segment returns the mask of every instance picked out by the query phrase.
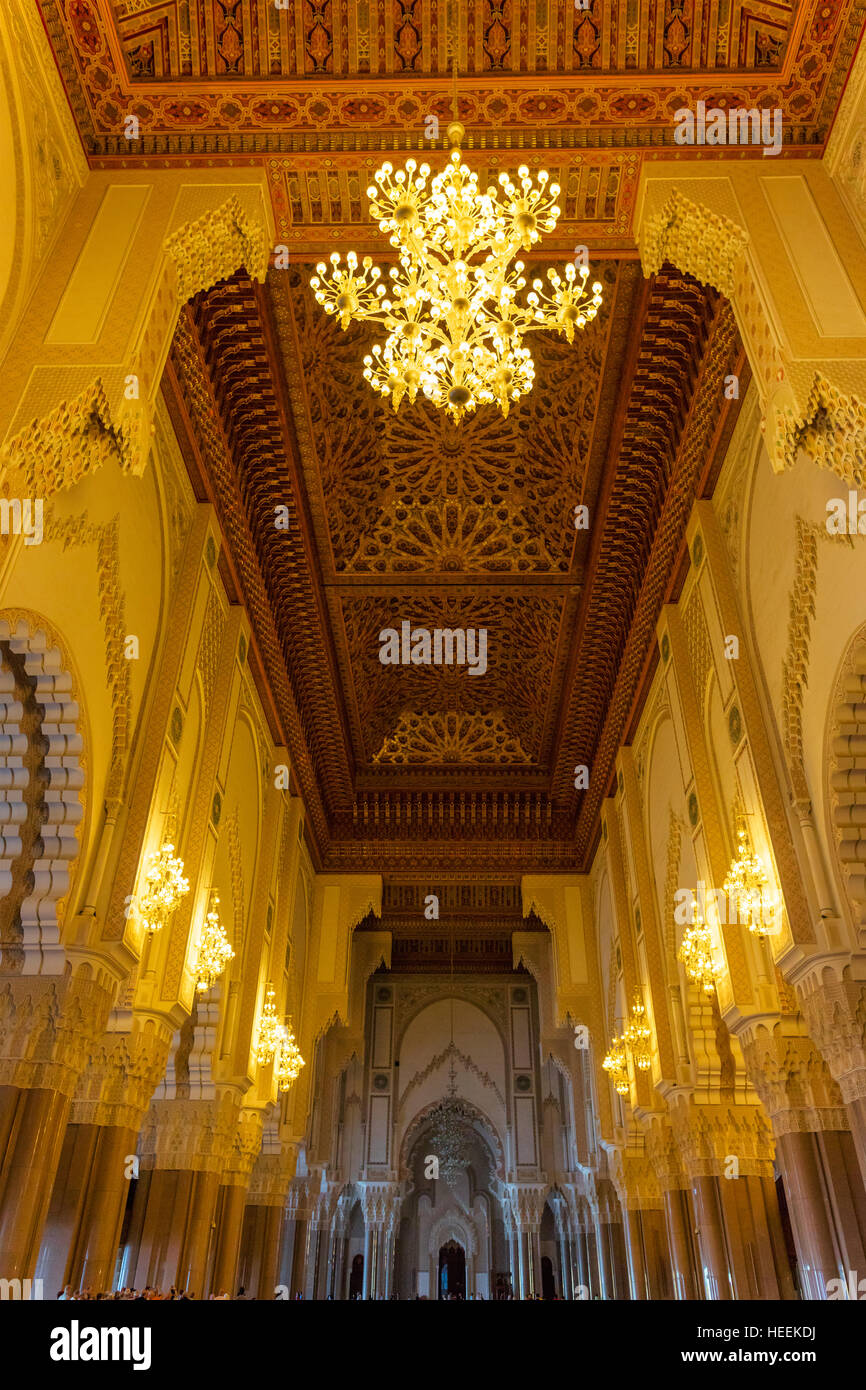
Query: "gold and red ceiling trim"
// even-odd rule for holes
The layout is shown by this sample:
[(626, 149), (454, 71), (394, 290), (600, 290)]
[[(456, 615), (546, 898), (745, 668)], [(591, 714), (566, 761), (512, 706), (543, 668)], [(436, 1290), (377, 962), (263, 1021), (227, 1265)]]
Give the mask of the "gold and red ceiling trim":
[[(552, 171), (565, 191), (566, 205), (556, 247), (596, 238), (616, 249), (630, 244), (636, 182), (644, 160), (661, 156), (714, 158), (714, 151), (682, 150), (673, 143), (674, 113), (681, 106), (777, 107), (782, 111), (786, 154), (821, 155), (866, 18), (866, 0), (757, 0), (735, 5), (687, 0), (594, 0), (586, 13), (569, 0), (512, 0), (450, 7), (439, 0), (306, 0), (283, 10), (261, 0), (38, 0), (86, 152), (93, 167), (182, 164), (187, 167), (266, 162), (278, 237), (303, 254), (317, 254), (350, 236), (359, 251), (369, 250), (365, 188), (384, 151), (433, 150), (424, 132), (432, 115), (444, 126), (451, 114), (451, 58), (457, 56), (460, 117), (468, 129), (467, 144), (492, 171), (536, 160)], [(138, 117), (139, 139), (125, 139), (125, 119)]]

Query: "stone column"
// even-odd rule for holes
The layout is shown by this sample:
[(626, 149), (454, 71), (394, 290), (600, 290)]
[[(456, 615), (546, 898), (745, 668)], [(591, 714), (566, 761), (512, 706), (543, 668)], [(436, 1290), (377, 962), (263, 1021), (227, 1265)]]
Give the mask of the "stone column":
[(865, 971), (863, 956), (853, 962), (849, 952), (838, 955), (809, 960), (808, 967), (796, 972), (796, 986), (810, 1036), (815, 1040), (840, 1091), (863, 1180), (866, 1186), (866, 986), (861, 981)]
[(649, 1297), (641, 1228), (641, 1214), (639, 1209), (626, 1207), (623, 1212), (625, 1241), (628, 1259), (629, 1283), (632, 1300), (645, 1300)]
[(146, 1207), (134, 1284), (139, 1288), (149, 1283), (166, 1288), (175, 1285), (193, 1293), (199, 1300), (205, 1295), (209, 1247), (219, 1188), (231, 1157), (239, 1116), (236, 1099), (228, 1092), (212, 1101), (160, 1100), (152, 1102), (142, 1133), (142, 1164), (153, 1170), (146, 1194)]
[(587, 1268), (589, 1275), (588, 1283), (591, 1297), (597, 1296), (601, 1298), (605, 1296), (601, 1281), (598, 1254), (596, 1228), (590, 1228), (586, 1233)]
[(827, 1284), (832, 1278), (845, 1278), (848, 1270), (866, 1268), (864, 1233), (866, 1229), (866, 1200), (852, 1137), (849, 1131), (825, 1131), (818, 1133), (791, 1133), (779, 1136), (778, 1149), (788, 1203), (788, 1209), (797, 1250), (803, 1298), (815, 1300), (825, 1300)]
[(572, 1235), (573, 1257), (573, 1265), (577, 1270), (577, 1282), (582, 1288), (586, 1289), (588, 1297), (592, 1296), (588, 1263), (586, 1240), (586, 1234), (582, 1228), (577, 1228)]
[(556, 1236), (558, 1253), (559, 1271), (561, 1287), (561, 1297), (565, 1300), (571, 1300), (573, 1296), (571, 1275), (570, 1271), (567, 1229), (564, 1222), (561, 1218), (556, 1224)]
[(216, 1246), (214, 1265), (209, 1291), (218, 1295), (224, 1292), (233, 1297), (237, 1284), (237, 1269), (246, 1196), (246, 1187), (239, 1184), (224, 1183), (220, 1186), (218, 1200)]
[[(130, 1162), (136, 1153), (137, 1131), (112, 1125), (98, 1128), (93, 1165), (88, 1188), (87, 1199), (79, 1230), (78, 1245), (81, 1262), (80, 1276), (77, 1281), (82, 1288), (92, 1287), (95, 1291), (112, 1289), (129, 1182)], [(76, 1278), (74, 1271), (69, 1278), (75, 1284)]]
[(703, 1272), (704, 1296), (707, 1300), (730, 1300), (734, 1297), (726, 1250), (723, 1223), (718, 1191), (718, 1180), (713, 1177), (706, 1176), (692, 1178), (691, 1190)]
[(612, 1257), (613, 1253), (610, 1235), (610, 1221), (600, 1219), (598, 1227), (598, 1250), (602, 1288), (602, 1295), (605, 1299), (614, 1300), (621, 1296), (617, 1288)]
[(664, 1197), (664, 1206), (673, 1281), (673, 1296), (678, 1301), (697, 1300), (698, 1296), (693, 1265), (691, 1238), (687, 1222), (691, 1220), (691, 1211), (688, 1192), (680, 1188), (666, 1190)]
[(513, 1222), (507, 1228), (507, 1237), (509, 1253), (509, 1261), (510, 1267), (509, 1274), (512, 1291), (519, 1298), (520, 1278), (519, 1272), (520, 1266), (518, 1244), (518, 1235), (516, 1227)]
[[(807, 1033), (801, 1016), (784, 1015), (774, 1021), (747, 1021), (740, 1038), (751, 1079), (772, 1121), (777, 1153), (797, 1255), (802, 1297), (809, 1299), (824, 1299), (827, 1280), (845, 1276), (844, 1271), (866, 1266), (866, 1196), (842, 1095), (823, 1058)], [(781, 1233), (773, 1241), (785, 1275), (789, 1267)], [(776, 1222), (776, 1203), (767, 1199), (773, 1230)]]
[(663, 1204), (659, 1203), (650, 1208), (642, 1207), (640, 1212), (648, 1291), (648, 1297), (652, 1300), (671, 1300), (674, 1296), (670, 1257)]
[[(277, 1284), (285, 1281), (278, 1278), (284, 1211), (296, 1160), (295, 1145), (281, 1145), (272, 1121), (265, 1125), (262, 1150), (253, 1164), (249, 1182), (245, 1219), (254, 1223), (255, 1237), (247, 1263), (248, 1292), (260, 1299), (272, 1301)], [(303, 1271), (298, 1270), (298, 1280), (304, 1278), (300, 1289), (306, 1299), (316, 1298), (315, 1285), (310, 1283), (315, 1274), (315, 1243), (312, 1222), (307, 1232), (310, 1252)]]
[(46, 1217), (62, 1148), (69, 1106), (69, 1097), (47, 1088), (19, 1092), (13, 1130), (0, 1173), (0, 1278), (32, 1277), (36, 1266), (43, 1224)]
[(69, 1124), (66, 1128), (60, 1160), (45, 1226), (45, 1233), (36, 1270), (37, 1277), (42, 1278), (46, 1294), (52, 1298), (68, 1283), (74, 1283), (77, 1290), (80, 1261), (76, 1259), (76, 1239), (87, 1194), (89, 1176), (92, 1170), (95, 1150), (99, 1131), (96, 1125)]
[(371, 1271), (373, 1244), (373, 1231), (372, 1222), (365, 1222), (365, 1240), (364, 1257), (362, 1299), (366, 1301), (373, 1296), (371, 1292)]

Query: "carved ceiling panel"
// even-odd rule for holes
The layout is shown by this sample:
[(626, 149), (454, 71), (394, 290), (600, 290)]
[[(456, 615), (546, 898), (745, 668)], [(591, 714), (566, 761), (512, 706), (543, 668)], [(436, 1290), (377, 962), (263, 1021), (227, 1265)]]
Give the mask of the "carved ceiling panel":
[[(609, 792), (615, 757), (656, 661), (655, 626), (661, 605), (675, 597), (687, 563), (685, 525), (694, 497), (704, 495), (737, 411), (721, 388), (727, 372), (747, 372), (731, 309), (716, 293), (669, 269), (645, 281), (632, 261), (607, 264), (606, 318), (570, 352), (540, 340), (538, 391), (503, 423), (494, 408), (481, 408), (458, 440), (421, 405), (384, 408), (356, 372), (365, 341), (308, 317), (306, 293), (296, 273), (272, 271), (264, 288), (240, 273), (193, 301), (176, 334), (167, 387), (198, 495), (214, 502), (226, 540), (224, 576), (233, 600), (246, 602), (253, 626), (249, 659), (310, 811), (316, 861), (328, 869), (404, 874), (472, 871), (497, 875), (585, 868), (594, 846), (600, 800)], [(459, 664), (382, 660), (383, 632), (401, 633), (486, 632), (486, 670), (472, 675), (480, 649)], [(576, 496), (590, 509), (591, 533), (569, 529)], [(574, 787), (574, 769), (580, 762), (593, 769), (588, 790)], [(274, 529), (274, 506), (288, 507), (289, 532)], [(454, 540), (474, 508), (475, 540)]]
[[(562, 595), (535, 588), (528, 593), (425, 588), (381, 597), (357, 589), (342, 598), (343, 623), (365, 761), (384, 763), (456, 763), (458, 746), (466, 748), (468, 763), (527, 763), (538, 762), (565, 603)], [(404, 619), (414, 628), (486, 631), (486, 670), (473, 673), (470, 665), (382, 665), (379, 632), (389, 629), (399, 632)], [(438, 738), (443, 756), (434, 757)]]
[(271, 273), (270, 282), (290, 389), (300, 435), (309, 489), (321, 493), (321, 513), (325, 520), (334, 575), (461, 574), (569, 574), (575, 544), (574, 507), (582, 499), (585, 464), (590, 451), (609, 340), (619, 267), (613, 262), (600, 271), (606, 297), (598, 318), (570, 345), (557, 335), (538, 333), (527, 339), (537, 367), (535, 385), (504, 420), (497, 410), (479, 410), (457, 425), (425, 401), (396, 413), (371, 391), (358, 369), (376, 337), (366, 326), (354, 325), (345, 332), (320, 309), (300, 272)]

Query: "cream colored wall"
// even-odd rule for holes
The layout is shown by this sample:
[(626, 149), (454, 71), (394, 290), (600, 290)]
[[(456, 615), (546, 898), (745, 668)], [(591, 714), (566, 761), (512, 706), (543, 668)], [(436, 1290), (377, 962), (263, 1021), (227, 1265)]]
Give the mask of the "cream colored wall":
[[(414, 1017), (406, 1028), (399, 1045), (399, 1098), (398, 1121), (395, 1137), (395, 1153), (400, 1151), (404, 1136), (420, 1112), (446, 1095), (450, 1058), (442, 1055), (450, 1036), (451, 1003), (445, 998), (430, 1004)], [(489, 1119), (503, 1146), (506, 1129), (505, 1099), (506, 1091), (506, 1066), (503, 1041), (493, 1022), (480, 1009), (466, 1001), (457, 999), (453, 1003), (454, 1046), (472, 1063), (457, 1059), (460, 1095), (476, 1107)]]

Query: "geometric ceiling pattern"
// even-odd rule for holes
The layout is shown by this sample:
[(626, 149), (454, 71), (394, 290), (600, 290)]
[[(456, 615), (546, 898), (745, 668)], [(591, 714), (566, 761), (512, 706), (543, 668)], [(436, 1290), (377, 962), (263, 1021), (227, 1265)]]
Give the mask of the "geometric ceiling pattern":
[[(443, 132), (452, 108), (452, 63), (457, 60), (459, 113), (482, 181), (526, 163), (546, 167), (562, 186), (562, 218), (546, 245), (556, 252), (580, 242), (621, 252), (631, 246), (632, 216), (641, 162), (661, 155), (713, 158), (713, 151), (683, 151), (673, 143), (674, 112), (683, 105), (780, 108), (786, 154), (821, 156), (866, 15), (866, 0), (591, 0), (585, 11), (569, 0), (487, 0), (476, 5), (435, 0), (303, 0), (280, 9), (270, 0), (38, 0), (91, 166), (148, 162), (209, 165), (260, 162), (266, 167), (279, 239), (308, 256), (348, 241), (360, 252), (375, 248), (365, 189), (383, 151), (423, 150), (434, 167), (444, 155), (428, 135), (437, 119)], [(139, 120), (139, 140), (124, 139), (124, 120), (131, 114)]]
[[(198, 497), (213, 502), (225, 540), (219, 564), (231, 599), (245, 604), (252, 624), (249, 658), (276, 737), (287, 744), (317, 866), (383, 872), (395, 882), (475, 874), (506, 881), (532, 869), (581, 869), (589, 864), (618, 746), (629, 737), (658, 658), (654, 627), (661, 605), (676, 596), (688, 566), (684, 527), (694, 498), (710, 495), (739, 404), (725, 399), (724, 376), (748, 373), (730, 305), (669, 266), (645, 281), (635, 258), (633, 215), (642, 163), (658, 158), (712, 159), (726, 151), (676, 146), (673, 113), (684, 105), (780, 108), (785, 156), (821, 157), (866, 15), (864, 0), (591, 0), (584, 10), (569, 0), (303, 0), (278, 9), (272, 0), (37, 0), (91, 168), (260, 166), (266, 174), (278, 239), (289, 246), (289, 270), (272, 269), (263, 287), (241, 271), (192, 301), (181, 316), (162, 385)], [(483, 186), (524, 163), (561, 184), (559, 223), (542, 248), (555, 264), (585, 242), (604, 289), (602, 312), (571, 345), (543, 332), (532, 336), (536, 384), (505, 418), (487, 406), (455, 425), (423, 400), (391, 412), (360, 377), (360, 364), (375, 338), (363, 324), (344, 332), (316, 306), (308, 286), (311, 261), (336, 248), (387, 257), (365, 191), (385, 154), (401, 164), (411, 152), (442, 168), (444, 132), (455, 99), (466, 130), (464, 149)], [(380, 632), (483, 629), (488, 642), (483, 676), (460, 666), (382, 665)], [(274, 529), (275, 507), (287, 507), (289, 530)], [(590, 528), (575, 529), (575, 506), (588, 508)], [(127, 117), (137, 117), (138, 139), (123, 138)], [(589, 787), (574, 786), (578, 765), (590, 769)]]
[[(509, 877), (534, 869), (578, 869), (589, 861), (618, 745), (626, 737), (658, 658), (654, 629), (660, 606), (677, 594), (687, 565), (685, 524), (694, 499), (709, 493), (738, 407), (725, 397), (724, 376), (747, 373), (732, 311), (715, 292), (670, 269), (644, 280), (635, 261), (604, 262), (605, 300), (597, 320), (570, 346), (554, 336), (536, 335), (536, 386), (502, 419), (495, 407), (484, 407), (455, 427), (423, 401), (394, 413), (367, 385), (357, 370), (370, 341), (360, 327), (346, 333), (316, 309), (298, 268), (270, 272), (263, 288), (240, 273), (193, 300), (176, 333), (164, 389), (198, 494), (215, 505), (227, 544), (221, 563), (230, 594), (247, 605), (253, 629), (249, 660), (269, 697), (277, 732), (290, 750), (319, 862), (329, 870), (365, 867), (401, 877), (469, 872)], [(473, 676), (466, 665), (382, 665), (380, 633), (409, 629), (486, 631), (486, 671)], [(574, 787), (577, 764), (590, 768), (589, 787)], [(276, 507), (288, 508), (289, 531), (273, 526)], [(589, 529), (573, 525), (577, 506), (588, 508)]]

